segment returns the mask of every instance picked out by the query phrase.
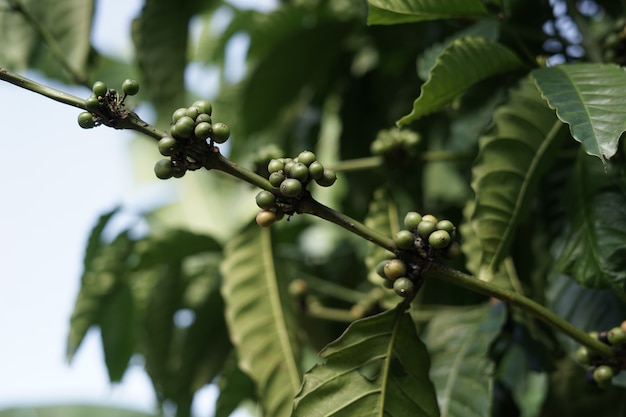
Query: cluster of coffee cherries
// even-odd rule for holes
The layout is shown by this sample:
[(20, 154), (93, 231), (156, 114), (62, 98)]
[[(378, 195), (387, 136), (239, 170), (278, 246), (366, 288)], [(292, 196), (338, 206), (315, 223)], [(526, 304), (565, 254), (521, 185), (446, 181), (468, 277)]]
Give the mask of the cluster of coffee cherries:
[(412, 157), (416, 155), (418, 146), (420, 143), (420, 136), (415, 132), (405, 129), (401, 130), (393, 128), (380, 131), (377, 135), (376, 139), (371, 143), (370, 148), (372, 154), (382, 156), (394, 160), (400, 158)]
[(291, 215), (294, 211), (294, 204), (303, 194), (306, 190), (308, 185), (313, 181), (319, 185), (325, 187), (331, 186), (337, 180), (336, 173), (332, 170), (324, 167), (317, 159), (316, 155), (309, 150), (301, 152), (296, 158), (281, 158), (271, 159), (268, 164), (269, 181), (273, 188), (273, 191), (262, 190), (256, 195), (256, 203), (261, 210), (256, 217), (257, 223), (263, 227), (267, 227), (279, 220), (286, 214)]
[(591, 351), (585, 346), (581, 346), (576, 352), (576, 359), (579, 363), (587, 368), (587, 380), (601, 388), (605, 388), (611, 385), (611, 379), (622, 370), (626, 370), (626, 319), (621, 324), (607, 331), (597, 332), (590, 332), (589, 335), (598, 340), (612, 347), (615, 353), (614, 358), (609, 358), (603, 357)]
[(96, 81), (92, 87), (92, 93), (85, 101), (85, 107), (87, 111), (81, 112), (78, 116), (78, 123), (82, 128), (89, 129), (101, 124), (105, 119), (118, 117), (124, 101), (127, 96), (132, 96), (138, 93), (139, 89), (139, 84), (136, 80), (130, 79), (126, 79), (122, 84), (122, 91), (123, 95), (119, 96), (117, 90), (111, 89), (102, 81)]
[(198, 169), (198, 164), (190, 161), (185, 152), (185, 148), (194, 143), (208, 143), (212, 147), (214, 143), (220, 144), (226, 142), (230, 135), (230, 129), (225, 123), (212, 123), (212, 104), (205, 100), (198, 100), (189, 107), (179, 108), (172, 113), (172, 123), (169, 134), (161, 138), (158, 143), (158, 150), (165, 158), (158, 161), (155, 165), (154, 170), (156, 175), (159, 179), (180, 178), (189, 170)]
[(392, 288), (400, 297), (412, 297), (421, 285), (421, 274), (425, 268), (439, 256), (452, 260), (461, 254), (460, 245), (454, 240), (456, 233), (456, 228), (450, 220), (440, 220), (430, 214), (422, 215), (417, 212), (409, 212), (405, 215), (404, 222), (405, 229), (399, 231), (392, 237), (397, 249), (390, 258), (379, 263), (376, 269), (377, 274), (384, 279), (383, 285), (388, 288)]

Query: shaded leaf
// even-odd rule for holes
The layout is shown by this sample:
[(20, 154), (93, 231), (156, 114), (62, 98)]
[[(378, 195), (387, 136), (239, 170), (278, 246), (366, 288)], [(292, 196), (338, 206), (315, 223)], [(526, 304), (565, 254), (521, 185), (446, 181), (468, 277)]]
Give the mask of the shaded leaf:
[[(3, 46), (0, 50), (0, 61), (5, 66), (20, 71), (33, 66), (49, 73), (50, 68), (47, 60), (37, 61), (38, 55), (50, 55), (50, 48), (57, 49), (63, 56), (71, 68), (80, 78), (77, 82), (83, 81), (85, 77), (88, 57), (90, 50), (90, 39), (94, 9), (94, 0), (22, 0), (18, 3), (37, 23), (48, 35), (53, 45), (45, 45), (40, 35), (22, 14), (14, 11), (0, 11), (0, 38)], [(56, 61), (54, 65), (61, 66)]]
[(220, 268), (223, 277), (222, 294), (226, 303), (226, 318), (233, 343), (237, 350), (240, 368), (250, 376), (256, 383), (258, 395), (266, 414), (277, 417), (290, 415), (293, 397), (300, 385), (300, 349), (295, 337), (297, 327), (286, 290), (287, 281), (279, 269), (274, 253), (270, 229), (261, 228), (253, 222), (237, 236), (226, 245), (225, 256)]
[(415, 326), (408, 313), (404, 312), (402, 303), (395, 309), (370, 317), (353, 322), (341, 337), (324, 348), (319, 354), (326, 362), (315, 366), (305, 374), (303, 385), (295, 400), (294, 416), (387, 416), (439, 416), (435, 393), (428, 377), (429, 367), (429, 354), (416, 333)]
[(492, 274), (496, 271), (501, 261), (507, 256), (516, 228), (527, 212), (543, 174), (552, 162), (564, 131), (551, 110), (547, 107), (532, 83), (527, 80), (511, 91), (508, 101), (494, 112), (494, 124), (479, 141), (479, 154), (472, 171), (476, 205), (471, 218), (473, 228), (481, 243), (483, 252), (482, 263), (486, 268), (486, 273)]
[(426, 341), (431, 357), (431, 370), (430, 375), (436, 389), (438, 402), (442, 417), (482, 417), (490, 415), (493, 365), (488, 356), (490, 345), (498, 335), (506, 317), (504, 303), (494, 306), (487, 304), (477, 307), (468, 307), (462, 314), (457, 309), (439, 312), (430, 322), (427, 329)]
[(607, 174), (599, 164), (593, 164), (588, 157), (580, 155), (572, 176), (569, 190), (568, 212), (571, 224), (563, 250), (559, 257), (556, 268), (572, 277), (584, 287), (599, 288), (610, 288), (626, 301), (626, 176), (621, 172), (615, 173), (613, 169)]
[(219, 395), (216, 402), (215, 409), (215, 417), (229, 417), (232, 412), (236, 410), (244, 399), (249, 398), (255, 398), (255, 388), (253, 380), (237, 366), (237, 359), (233, 354), (226, 362), (222, 373), (218, 381)]
[(551, 108), (555, 109), (558, 118), (569, 125), (573, 137), (582, 144), (587, 154), (597, 156), (604, 162), (616, 153), (620, 136), (626, 129), (626, 73), (623, 68), (613, 64), (579, 63), (535, 70), (532, 73), (538, 87)]
[(134, 307), (132, 293), (129, 287), (124, 285), (117, 288), (114, 293), (107, 298), (103, 306), (103, 310), (98, 320), (98, 324), (100, 328), (105, 362), (110, 382), (120, 382), (126, 370), (130, 359), (135, 350), (135, 326)]
[(27, 416), (50, 417), (82, 417), (86, 416), (95, 417), (108, 417), (112, 416), (121, 417), (156, 417), (156, 414), (150, 414), (133, 410), (124, 409), (116, 407), (101, 406), (95, 405), (55, 405), (53, 406), (23, 407), (0, 410), (0, 417), (20, 417)]
[(368, 24), (372, 25), (377, 24), (396, 24), (440, 19), (461, 18), (474, 18), (487, 15), (487, 11), (480, 0), (418, 0), (414, 1), (398, 0), (368, 0), (369, 7)]
[(103, 232), (110, 220), (119, 212), (120, 208), (117, 207), (101, 215), (92, 229), (88, 238), (83, 261), (83, 266), (85, 270), (87, 269), (101, 248), (105, 246), (105, 243), (102, 238)]
[[(549, 285), (546, 295), (546, 306), (556, 314), (584, 331), (596, 331), (607, 330), (619, 324), (626, 316), (626, 303), (618, 298), (614, 293), (608, 290), (585, 289), (570, 277), (564, 274), (554, 273), (549, 276)], [(578, 343), (557, 332), (559, 339), (571, 354), (579, 347)]]
[(454, 41), (439, 55), (435, 64), (431, 69), (428, 80), (422, 85), (420, 95), (414, 102), (412, 112), (398, 120), (397, 125), (401, 127), (439, 109), (445, 104), (474, 84), (493, 75), (514, 70), (522, 65), (518, 57), (506, 47), (496, 42), (480, 37), (464, 37)]
[(136, 51), (138, 63), (143, 75), (144, 90), (151, 94), (151, 102), (155, 105), (159, 119), (169, 121), (171, 113), (177, 108), (185, 105), (185, 95), (184, 72), (187, 63), (188, 41), (188, 30), (189, 20), (201, 7), (202, 2), (195, 0), (180, 2), (174, 2), (167, 0), (146, 0), (142, 9), (140, 16), (133, 21), (132, 30), (132, 36)]
[(140, 257), (136, 269), (141, 269), (150, 268), (160, 264), (165, 264), (180, 260), (188, 256), (205, 252), (221, 252), (221, 245), (214, 239), (210, 236), (196, 233), (183, 229), (173, 229), (161, 234), (153, 234), (137, 242), (136, 247), (136, 254)]

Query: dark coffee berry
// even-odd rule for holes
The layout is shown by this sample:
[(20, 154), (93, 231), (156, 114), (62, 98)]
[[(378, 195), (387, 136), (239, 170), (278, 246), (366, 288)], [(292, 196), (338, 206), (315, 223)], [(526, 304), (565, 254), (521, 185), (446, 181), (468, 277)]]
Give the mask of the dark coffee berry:
[(376, 268), (376, 273), (382, 278), (387, 278), (387, 276), (385, 274), (384, 269), (385, 265), (389, 262), (386, 260), (384, 261), (379, 262)]
[(443, 256), (447, 258), (448, 259), (454, 259), (458, 258), (461, 254), (462, 253), (461, 248), (458, 242), (454, 241), (452, 241), (449, 245), (448, 247), (443, 250)]
[(162, 159), (157, 162), (154, 167), (154, 171), (158, 179), (168, 179), (173, 177), (175, 169), (173, 164), (171, 160), (167, 159)]
[(318, 179), (316, 179), (316, 183), (321, 186), (324, 187), (328, 187), (333, 185), (337, 178), (336, 174), (334, 170), (326, 169), (325, 168), (322, 177)]

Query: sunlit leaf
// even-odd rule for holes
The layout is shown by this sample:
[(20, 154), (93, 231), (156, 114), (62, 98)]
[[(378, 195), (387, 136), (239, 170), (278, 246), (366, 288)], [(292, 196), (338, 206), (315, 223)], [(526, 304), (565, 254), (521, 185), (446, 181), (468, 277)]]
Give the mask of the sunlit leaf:
[(593, 164), (590, 159), (582, 154), (579, 158), (571, 178), (568, 206), (570, 222), (570, 231), (556, 267), (561, 271), (570, 275), (584, 287), (601, 288), (610, 288), (617, 294), (626, 300), (626, 177), (613, 166), (607, 174), (599, 163)]
[(476, 195), (476, 205), (471, 220), (475, 232), (481, 241), (483, 253), (482, 264), (492, 273), (496, 271), (500, 263), (507, 255), (518, 224), (526, 214), (543, 174), (552, 161), (565, 129), (561, 129), (561, 123), (555, 118), (553, 113), (545, 104), (534, 85), (527, 80), (511, 91), (508, 101), (494, 112), (494, 124), (481, 139), (479, 145), (480, 150), (472, 172), (473, 176), (472, 185)]
[(464, 37), (454, 41), (439, 55), (435, 64), (431, 69), (428, 80), (422, 85), (420, 95), (414, 102), (412, 112), (396, 122), (399, 127), (406, 125), (430, 113), (437, 111), (445, 104), (476, 83), (493, 75), (513, 70), (521, 66), (521, 62), (514, 52), (501, 44), (481, 37)]
[(372, 25), (377, 24), (394, 24), (414, 22), (429, 20), (457, 18), (474, 18), (487, 15), (487, 11), (480, 0), (418, 0), (414, 1), (398, 0), (368, 0), (369, 7), (368, 24)]
[(226, 303), (226, 317), (230, 333), (238, 354), (240, 368), (255, 381), (262, 406), (266, 414), (278, 417), (290, 415), (293, 397), (300, 386), (300, 349), (295, 337), (297, 329), (293, 314), (290, 310), (291, 304), (286, 293), (286, 281), (275, 258), (270, 229), (260, 227), (253, 223), (228, 243), (225, 249), (225, 257), (220, 267), (223, 278), (222, 294)]
[(303, 385), (295, 400), (293, 417), (332, 416), (338, 417), (367, 416), (439, 416), (435, 393), (429, 377), (429, 354), (417, 335), (414, 323), (401, 305), (395, 309), (370, 317), (353, 322), (341, 337), (324, 348), (319, 354), (325, 363), (315, 366), (305, 374)]
[(563, 65), (535, 70), (532, 73), (538, 87), (551, 108), (555, 109), (558, 118), (569, 125), (573, 137), (582, 144), (587, 153), (598, 157), (604, 162), (616, 153), (620, 136), (626, 129), (626, 73), (623, 68), (613, 64), (580, 63)]
[(488, 356), (490, 346), (500, 331), (506, 317), (504, 305), (500, 303), (497, 307), (488, 304), (478, 307), (468, 307), (463, 313), (455, 309), (448, 312), (440, 311), (429, 323), (426, 336), (426, 341), (431, 357), (431, 377), (436, 389), (438, 402), (442, 417), (480, 417), (489, 416), (492, 402), (491, 394), (493, 365)]

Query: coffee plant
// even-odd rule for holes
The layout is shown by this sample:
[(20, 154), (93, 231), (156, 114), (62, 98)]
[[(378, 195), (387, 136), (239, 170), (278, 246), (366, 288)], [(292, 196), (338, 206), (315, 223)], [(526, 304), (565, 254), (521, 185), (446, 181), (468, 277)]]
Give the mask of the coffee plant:
[[(295, 416), (625, 416), (626, 404), (626, 150), (620, 138), (626, 128), (626, 3), (606, 0), (369, 0), (365, 1), (283, 0), (269, 13), (242, 9), (227, 2), (147, 0), (133, 24), (134, 61), (130, 64), (102, 54), (89, 44), (94, 0), (2, 1), (0, 79), (76, 108), (80, 128), (134, 129), (142, 146), (138, 167), (187, 190), (174, 211), (159, 207), (143, 216), (149, 230), (140, 234), (131, 227), (108, 239), (105, 230), (124, 208), (101, 215), (86, 245), (83, 273), (67, 341), (68, 361), (75, 357), (88, 329), (99, 328), (110, 381), (120, 381), (134, 357), (141, 357), (162, 409), (189, 416), (195, 392), (211, 382), (220, 388), (215, 415), (225, 417), (244, 404), (254, 404), (253, 413), (270, 417)], [(219, 93), (209, 101), (186, 88), (184, 73), (191, 64), (221, 70)], [(244, 33), (249, 39), (244, 78), (232, 82), (224, 57), (230, 41)], [(19, 75), (28, 68), (86, 88), (84, 97), (74, 97)], [(156, 119), (148, 123), (132, 110), (140, 101), (155, 108)], [(204, 29), (192, 37), (188, 29), (191, 20)], [(4, 138), (24, 134), (7, 125)]]

